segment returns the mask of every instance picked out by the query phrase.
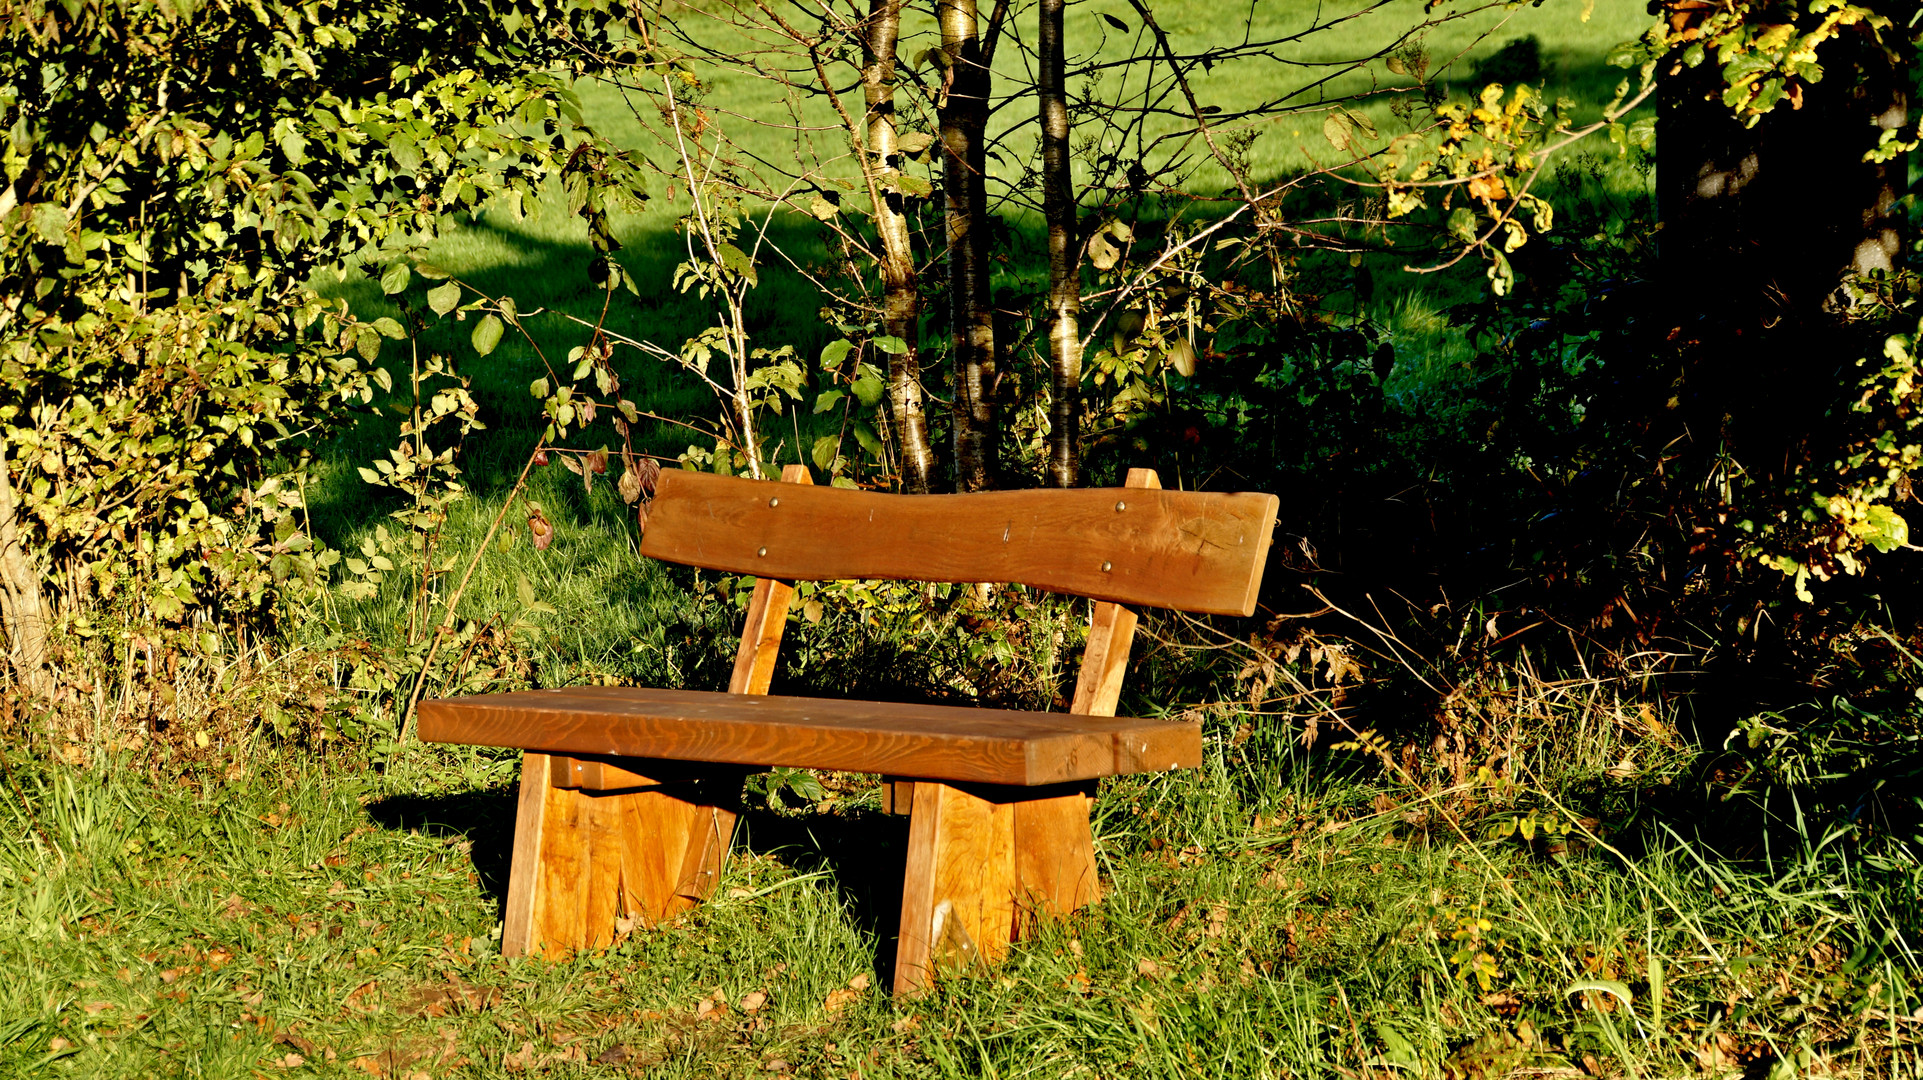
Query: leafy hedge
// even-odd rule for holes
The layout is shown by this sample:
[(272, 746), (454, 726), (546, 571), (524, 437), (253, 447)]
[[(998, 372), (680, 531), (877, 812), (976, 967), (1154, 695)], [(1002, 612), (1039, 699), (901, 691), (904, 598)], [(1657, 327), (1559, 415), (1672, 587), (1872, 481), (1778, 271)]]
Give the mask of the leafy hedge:
[[(220, 0), (23, 0), (0, 30), (0, 160), (7, 185), (0, 193), (0, 428), (23, 535), (5, 570), (15, 590), (48, 581), (74, 611), (108, 599), (142, 620), (258, 607), (275, 582), (313, 577), (316, 558), (298, 520), (304, 447), (351, 401), (373, 402), (383, 339), (404, 336), (393, 319), (363, 322), (306, 286), (316, 268), (362, 269), (399, 292), (422, 243), (494, 198), (515, 207), (599, 139), (583, 122), (571, 79), (623, 59), (618, 12), (605, 1), (455, 0), (451, 2)], [(626, 157), (603, 148), (589, 182), (635, 196), (640, 186)]]

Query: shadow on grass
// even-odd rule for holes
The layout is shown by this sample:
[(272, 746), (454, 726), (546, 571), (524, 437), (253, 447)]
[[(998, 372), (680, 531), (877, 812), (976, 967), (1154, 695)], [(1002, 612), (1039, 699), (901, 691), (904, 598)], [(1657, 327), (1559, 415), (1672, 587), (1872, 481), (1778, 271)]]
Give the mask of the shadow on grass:
[(504, 909), (513, 842), (516, 794), (514, 786), (432, 795), (392, 795), (366, 805), (366, 813), (375, 824), (392, 831), (417, 830), (428, 835), (463, 838), (471, 844), (471, 856), (482, 890)]
[(876, 973), (883, 986), (892, 985), (905, 869), (909, 818), (862, 810), (846, 816), (786, 816), (763, 809), (750, 809), (741, 814), (735, 840), (737, 850), (774, 857), (801, 874), (827, 871), (859, 933), (876, 943)]

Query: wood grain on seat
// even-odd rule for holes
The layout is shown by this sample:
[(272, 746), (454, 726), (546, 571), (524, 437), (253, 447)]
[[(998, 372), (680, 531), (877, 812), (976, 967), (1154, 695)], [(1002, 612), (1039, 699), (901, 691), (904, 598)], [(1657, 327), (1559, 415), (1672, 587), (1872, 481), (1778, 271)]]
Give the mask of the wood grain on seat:
[(1274, 495), (1202, 493), (1138, 488), (1006, 491), (951, 495), (902, 495), (772, 483), (671, 469), (659, 476), (641, 551), (650, 557), (709, 569), (786, 580), (881, 579), (957, 582), (1008, 582), (1119, 603), (1234, 615), (1252, 614), (1279, 505)]
[(419, 707), (419, 734), (424, 741), (518, 747), (536, 751), (751, 765), (823, 768), (955, 781), (1030, 786), (1200, 765), (1201, 743), (1199, 725), (1157, 720), (640, 688), (590, 687), (423, 701)]

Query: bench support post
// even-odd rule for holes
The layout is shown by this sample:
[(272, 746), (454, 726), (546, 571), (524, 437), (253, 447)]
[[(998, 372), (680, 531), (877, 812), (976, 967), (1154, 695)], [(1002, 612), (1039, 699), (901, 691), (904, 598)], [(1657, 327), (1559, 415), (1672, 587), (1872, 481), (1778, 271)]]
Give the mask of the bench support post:
[(992, 964), (1005, 955), (1011, 942), (1029, 933), (1041, 918), (1069, 913), (1098, 899), (1097, 874), (1089, 825), (1090, 784), (1027, 788), (915, 781), (894, 982), (897, 995), (924, 989), (941, 968)]
[[(1010, 941), (1028, 935), (1042, 918), (1069, 914), (1100, 899), (1089, 818), (1095, 783), (1047, 788), (960, 786), (888, 777), (884, 778), (883, 811), (910, 815), (910, 837), (894, 985), (896, 994), (912, 993), (926, 986), (944, 963), (971, 965), (1000, 959)], [(1070, 711), (1080, 715), (1114, 716), (1138, 619), (1128, 608), (1107, 601), (1094, 604), (1089, 635)], [(1160, 489), (1159, 476), (1151, 469), (1134, 468), (1127, 475), (1127, 488)]]
[[(725, 777), (705, 778), (664, 762), (586, 760), (529, 752), (524, 757), (502, 948), (504, 956), (541, 955), (557, 959), (575, 950), (603, 948), (611, 944), (625, 919), (652, 926), (701, 901), (713, 888), (736, 814), (720, 804), (722, 792), (704, 790)], [(654, 778), (636, 771), (652, 765), (669, 765)]]
[[(741, 769), (690, 772), (688, 765), (632, 759), (585, 759), (531, 752), (525, 753), (502, 946), (504, 955), (560, 955), (574, 950), (603, 948), (611, 943), (620, 918), (636, 918), (651, 926), (707, 898), (720, 878), (737, 816), (728, 805), (738, 797)], [(757, 579), (729, 687), (731, 694), (767, 694), (793, 589), (785, 581)], [(788, 483), (813, 484), (805, 465), (783, 466), (782, 479)]]

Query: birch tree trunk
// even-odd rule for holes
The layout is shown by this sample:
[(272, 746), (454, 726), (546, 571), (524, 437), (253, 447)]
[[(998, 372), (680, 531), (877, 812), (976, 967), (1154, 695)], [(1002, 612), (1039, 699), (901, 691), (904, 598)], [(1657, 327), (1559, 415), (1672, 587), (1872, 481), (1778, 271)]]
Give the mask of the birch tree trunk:
[(53, 690), (51, 676), (46, 667), (47, 608), (40, 585), (40, 579), (18, 523), (19, 509), (10, 480), (4, 439), (0, 439), (0, 626), (6, 634), (7, 658), (17, 685), (33, 697), (48, 697)]
[[(907, 343), (907, 350), (889, 358), (888, 395), (904, 491), (928, 494), (933, 484), (934, 460), (924, 412), (919, 363), (919, 297), (908, 224), (901, 205), (901, 195), (883, 183), (874, 211), (882, 250), (880, 269), (884, 287), (883, 332)], [(863, 77), (866, 106), (866, 134), (870, 168), (883, 178), (901, 166), (895, 119), (895, 69), (900, 20), (900, 0), (871, 0), (866, 38)]]
[(1065, 78), (1064, 20), (1065, 0), (1040, 0), (1038, 96), (1041, 137), (1041, 168), (1050, 283), (1048, 300), (1051, 402), (1045, 484), (1063, 488), (1076, 486), (1078, 478), (1079, 402), (1082, 351), (1079, 339), (1079, 252), (1076, 241), (1077, 201), (1072, 183)]
[(941, 126), (954, 375), (953, 426), (955, 486), (959, 492), (992, 488), (997, 474), (996, 358), (989, 282), (984, 167), (989, 72), (984, 59), (976, 0), (938, 0), (937, 13), (946, 58), (945, 88), (938, 105)]

